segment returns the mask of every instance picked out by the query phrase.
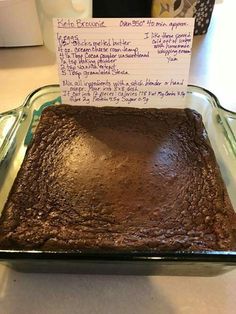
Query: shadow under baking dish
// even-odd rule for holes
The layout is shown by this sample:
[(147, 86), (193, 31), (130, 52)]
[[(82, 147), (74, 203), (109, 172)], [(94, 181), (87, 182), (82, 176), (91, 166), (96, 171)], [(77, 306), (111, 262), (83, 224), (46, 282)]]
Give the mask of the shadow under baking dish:
[[(213, 276), (230, 270), (236, 266), (236, 252), (169, 252), (142, 252), (130, 251), (126, 252), (72, 251), (64, 251), (56, 252), (52, 251), (0, 250), (0, 262), (8, 265), (20, 271), (32, 272), (52, 272), (75, 273), (147, 275), (184, 275)], [(3, 208), (14, 180), (24, 158), (27, 147), (31, 140), (43, 109), (48, 106), (54, 106), (61, 103), (59, 85), (50, 85), (38, 89), (30, 94), (20, 108), (0, 114), (0, 214)], [(197, 110), (201, 115), (214, 151), (233, 206), (236, 211), (236, 142), (233, 128), (236, 122), (236, 114), (223, 109), (214, 95), (208, 91), (196, 86), (188, 86), (186, 107)]]

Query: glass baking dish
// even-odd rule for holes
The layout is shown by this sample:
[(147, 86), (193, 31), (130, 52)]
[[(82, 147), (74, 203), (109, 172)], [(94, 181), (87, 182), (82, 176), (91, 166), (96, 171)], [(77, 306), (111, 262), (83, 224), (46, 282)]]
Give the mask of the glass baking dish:
[[(236, 266), (236, 252), (192, 252), (188, 253), (180, 252), (161, 253), (139, 252), (115, 252), (109, 253), (77, 251), (73, 252), (36, 251), (16, 250), (0, 250), (0, 262), (20, 271), (33, 272), (96, 273), (110, 274), (169, 275), (184, 275), (213, 276), (228, 271)], [(39, 88), (30, 94), (20, 108), (0, 114), (0, 214), (3, 208), (14, 180), (23, 160), (26, 151), (38, 122), (43, 109), (48, 106), (54, 106), (61, 103), (59, 85), (51, 85)], [(201, 114), (213, 148), (234, 209), (236, 209), (236, 143), (234, 130), (236, 119), (236, 114), (223, 109), (214, 95), (208, 91), (196, 86), (188, 86), (187, 99), (187, 107), (197, 110)]]

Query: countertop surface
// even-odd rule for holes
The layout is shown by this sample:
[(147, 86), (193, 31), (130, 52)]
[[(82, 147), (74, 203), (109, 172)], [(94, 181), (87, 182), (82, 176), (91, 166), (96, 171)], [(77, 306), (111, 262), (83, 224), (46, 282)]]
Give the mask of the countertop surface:
[[(19, 273), (0, 264), (0, 314), (15, 313), (19, 314), (58, 313), (160, 313), (199, 313), (204, 314), (235, 313), (236, 305), (235, 293), (236, 289), (236, 270), (214, 277), (187, 277), (151, 276), (147, 277), (127, 276), (78, 275), (56, 274), (29, 274)], [(215, 6), (213, 17), (208, 33), (194, 38), (189, 83), (204, 87), (214, 92), (224, 107), (236, 111), (235, 79), (236, 67), (236, 47), (235, 36), (236, 22), (235, 18), (236, 6), (236, 0), (224, 0)], [(57, 70), (54, 57), (42, 46), (38, 47), (0, 49), (0, 113), (18, 107), (32, 90), (44, 85), (58, 83)]]

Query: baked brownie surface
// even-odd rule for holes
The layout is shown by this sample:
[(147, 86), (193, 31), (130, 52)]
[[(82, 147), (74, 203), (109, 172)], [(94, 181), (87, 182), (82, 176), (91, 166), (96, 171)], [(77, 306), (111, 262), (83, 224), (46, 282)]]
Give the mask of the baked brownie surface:
[(77, 107), (63, 105), (56, 107), (50, 107), (44, 110), (33, 140), (11, 191), (0, 221), (0, 248), (56, 250), (78, 250), (85, 249), (114, 250), (159, 250), (164, 251), (189, 250), (230, 250), (233, 246), (233, 223), (235, 216), (219, 171), (218, 167), (199, 114), (189, 109), (153, 109)]

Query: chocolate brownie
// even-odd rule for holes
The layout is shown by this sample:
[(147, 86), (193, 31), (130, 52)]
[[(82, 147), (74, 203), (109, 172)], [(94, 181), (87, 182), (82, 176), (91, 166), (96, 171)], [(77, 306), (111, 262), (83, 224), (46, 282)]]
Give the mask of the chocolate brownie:
[(234, 246), (235, 214), (233, 210), (200, 115), (195, 111), (188, 109), (146, 109), (105, 107), (103, 108), (61, 105), (45, 109), (9, 196), (0, 220), (0, 248), (16, 249), (65, 250), (123, 250), (170, 251), (231, 250)]

